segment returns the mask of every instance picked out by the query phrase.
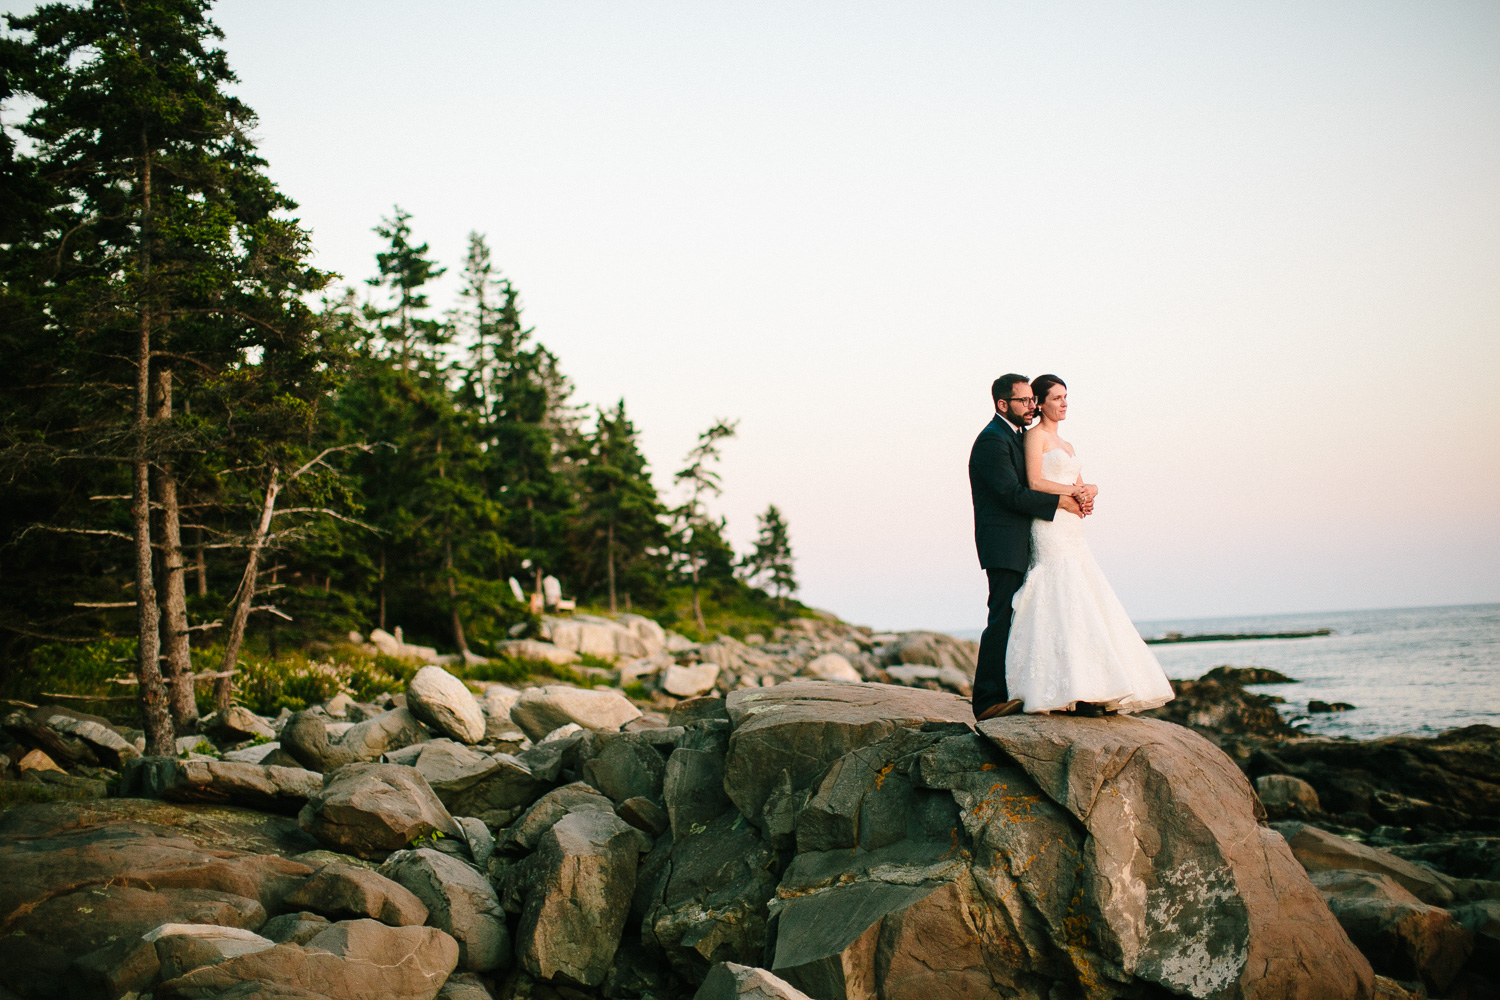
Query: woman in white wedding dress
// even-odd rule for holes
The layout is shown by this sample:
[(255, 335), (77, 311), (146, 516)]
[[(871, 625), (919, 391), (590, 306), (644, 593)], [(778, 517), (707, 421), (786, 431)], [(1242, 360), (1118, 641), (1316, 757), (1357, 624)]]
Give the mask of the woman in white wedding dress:
[[(1060, 509), (1052, 521), (1032, 521), (1032, 562), (1016, 598), (1006, 658), (1006, 683), (1011, 698), (1023, 700), (1026, 713), (1068, 711), (1091, 715), (1138, 712), (1163, 705), (1175, 696), (1164, 672), (1127, 615), (1088, 548), (1081, 517)], [(1083, 482), (1079, 458), (1057, 432), (1067, 412), (1067, 387), (1057, 376), (1041, 375), (1032, 382), (1040, 413), (1039, 423), (1027, 432), (1024, 443), (1029, 488), (1042, 492), (1093, 497), (1095, 488)]]

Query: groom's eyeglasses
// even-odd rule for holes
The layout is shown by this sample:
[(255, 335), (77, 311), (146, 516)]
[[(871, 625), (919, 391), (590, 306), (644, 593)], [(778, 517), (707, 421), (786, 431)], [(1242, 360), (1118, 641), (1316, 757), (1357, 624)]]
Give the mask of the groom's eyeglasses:
[(1031, 405), (1035, 405), (1036, 401), (1035, 397), (1011, 397), (1008, 401), (1016, 403)]

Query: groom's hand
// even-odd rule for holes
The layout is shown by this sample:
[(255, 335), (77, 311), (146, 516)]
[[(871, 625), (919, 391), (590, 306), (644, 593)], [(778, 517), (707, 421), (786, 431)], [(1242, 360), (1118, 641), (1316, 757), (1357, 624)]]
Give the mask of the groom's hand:
[(1077, 500), (1073, 497), (1069, 495), (1060, 495), (1058, 503), (1059, 508), (1080, 517), (1085, 516), (1085, 512)]

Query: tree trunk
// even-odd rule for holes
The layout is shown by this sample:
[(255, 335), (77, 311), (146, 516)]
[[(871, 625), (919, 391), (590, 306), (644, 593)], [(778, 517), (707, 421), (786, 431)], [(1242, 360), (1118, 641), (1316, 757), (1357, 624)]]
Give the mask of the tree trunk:
[[(180, 734), (196, 732), (198, 719), (192, 668), (185, 591), (185, 568), (181, 536), (177, 488), (172, 464), (160, 461), (156, 477), (160, 511), (162, 558), (162, 592), (160, 596), (160, 630), (170, 709), (176, 730)], [(172, 409), (172, 369), (163, 367), (157, 374), (157, 420), (161, 425), (170, 420)]]
[[(245, 628), (256, 591), (258, 575), (258, 562), (269, 532), (277, 495), (280, 489), (279, 468), (273, 462), (259, 520), (250, 547), (236, 599), (220, 672), (224, 674), (237, 668), (239, 651), (244, 637)], [(215, 704), (219, 711), (230, 706), (233, 690), (233, 676), (220, 676), (215, 683)]]
[(197, 593), (200, 597), (208, 596), (206, 554), (203, 542), (202, 528), (196, 528), (196, 559)]
[(378, 581), (378, 627), (381, 631), (386, 629), (386, 552), (382, 546), (380, 557), (380, 563)]
[(160, 668), (159, 612), (153, 576), (153, 551), (151, 538), (149, 438), (150, 432), (150, 369), (152, 341), (150, 224), (151, 196), (151, 162), (146, 136), (142, 133), (142, 229), (141, 260), (142, 290), (136, 353), (131, 515), (134, 535), (138, 637), (137, 670), (148, 756), (171, 756), (175, 754), (175, 736)]
[(692, 606), (696, 625), (702, 635), (707, 639), (707, 629), (702, 613), (700, 599), (700, 587), (698, 563), (696, 553), (690, 553), (690, 559), (692, 590)]
[(451, 540), (451, 537), (445, 541), (445, 565), (447, 572), (447, 586), (451, 612), (451, 618), (455, 644), (461, 656), (467, 662), (469, 651), (458, 605)]
[(615, 549), (615, 527), (613, 518), (611, 518), (608, 527), (607, 556), (607, 568), (610, 612), (617, 613), (615, 565), (614, 555)]

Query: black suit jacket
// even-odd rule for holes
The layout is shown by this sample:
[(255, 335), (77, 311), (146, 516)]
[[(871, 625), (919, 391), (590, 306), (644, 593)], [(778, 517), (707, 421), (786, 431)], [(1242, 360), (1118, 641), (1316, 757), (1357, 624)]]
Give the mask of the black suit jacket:
[(974, 512), (976, 545), (982, 569), (1005, 568), (1023, 572), (1028, 571), (1031, 555), (1031, 523), (1033, 519), (1053, 520), (1058, 504), (1059, 497), (1027, 488), (1022, 434), (1016, 433), (998, 413), (978, 436), (971, 451), (968, 468)]

